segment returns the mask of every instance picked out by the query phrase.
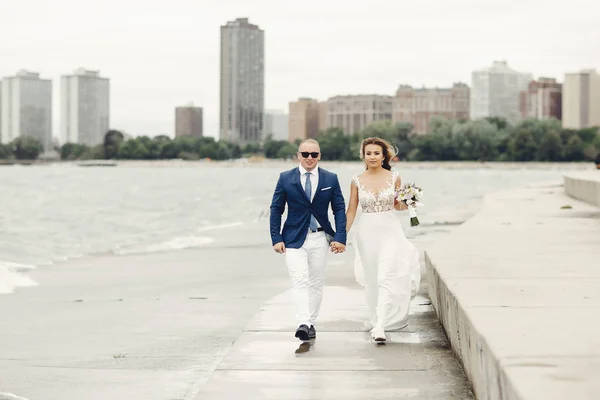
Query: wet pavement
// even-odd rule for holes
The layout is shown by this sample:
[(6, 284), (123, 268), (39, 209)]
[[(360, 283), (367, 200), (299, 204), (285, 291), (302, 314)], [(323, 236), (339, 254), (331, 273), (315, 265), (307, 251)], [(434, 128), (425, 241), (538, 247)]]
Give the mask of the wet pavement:
[(322, 309), (317, 328), (317, 339), (304, 344), (294, 338), (293, 311), (291, 290), (272, 299), (263, 306), (238, 339), (197, 396), (195, 400), (212, 400), (242, 398), (250, 400), (259, 399), (349, 400), (368, 399), (474, 399), (461, 367), (456, 360), (435, 316), (424, 285), (420, 293), (413, 301), (409, 327), (403, 331), (387, 333), (387, 344), (379, 345), (372, 342), (368, 333), (362, 329), (366, 309), (361, 288), (342, 274), (329, 280), (340, 285), (326, 287)]

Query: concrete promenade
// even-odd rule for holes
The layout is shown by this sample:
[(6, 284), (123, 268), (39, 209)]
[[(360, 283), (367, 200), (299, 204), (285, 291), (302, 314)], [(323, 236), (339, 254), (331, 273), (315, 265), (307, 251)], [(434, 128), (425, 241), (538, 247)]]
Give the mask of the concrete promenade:
[(432, 302), (455, 352), (458, 356), (473, 387), (477, 400), (595, 400), (600, 398), (600, 261), (600, 209), (568, 196), (559, 184), (511, 190), (488, 195), (479, 213), (426, 251), (426, 258)]
[[(120, 256), (108, 255), (83, 258), (35, 270), (31, 277), (41, 285), (0, 297), (0, 399), (39, 400), (107, 400), (280, 399), (357, 400), (410, 398), (415, 399), (465, 400), (473, 398), (464, 373), (451, 350), (428, 299), (426, 281), (413, 304), (411, 324), (403, 333), (391, 333), (387, 346), (375, 346), (361, 329), (366, 313), (361, 288), (354, 282), (352, 270), (352, 249), (341, 255), (330, 254), (323, 307), (317, 339), (311, 347), (303, 346), (293, 335), (294, 329), (289, 277), (282, 256), (275, 254), (268, 243), (268, 230), (265, 223), (212, 232), (216, 243), (207, 247), (174, 252)], [(427, 243), (415, 242), (418, 247), (425, 248)]]

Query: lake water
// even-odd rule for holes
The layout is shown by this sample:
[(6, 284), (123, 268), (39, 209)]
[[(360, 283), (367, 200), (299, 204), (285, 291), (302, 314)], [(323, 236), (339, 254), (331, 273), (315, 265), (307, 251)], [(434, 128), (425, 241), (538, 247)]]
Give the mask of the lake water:
[[(121, 254), (161, 252), (210, 245), (215, 241), (213, 235), (216, 230), (238, 229), (245, 224), (266, 219), (274, 186), (280, 172), (296, 165), (292, 163), (269, 163), (250, 165), (239, 162), (224, 163), (124, 163), (116, 167), (80, 167), (75, 164), (0, 167), (0, 293), (11, 293), (16, 286), (34, 285), (26, 275), (19, 273), (31, 268), (42, 268), (67, 259), (102, 253)], [(459, 164), (400, 164), (394, 168), (402, 174), (403, 181), (414, 181), (425, 190), (424, 207), (419, 210), (420, 227), (407, 229), (407, 237), (443, 235), (476, 212), (485, 193), (540, 182), (561, 183), (564, 170), (584, 169), (588, 166), (571, 164), (525, 165), (470, 165), (464, 168)], [(364, 171), (361, 163), (332, 163), (322, 162), (320, 166), (337, 173), (347, 199), (352, 175)], [(271, 246), (267, 228), (263, 238), (247, 238)]]

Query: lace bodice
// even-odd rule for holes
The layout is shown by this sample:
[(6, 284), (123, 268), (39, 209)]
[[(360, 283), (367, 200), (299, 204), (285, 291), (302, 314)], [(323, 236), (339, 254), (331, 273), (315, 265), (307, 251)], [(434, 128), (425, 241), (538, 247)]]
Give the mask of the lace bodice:
[(363, 213), (375, 213), (389, 211), (394, 209), (395, 187), (397, 176), (396, 172), (392, 172), (390, 180), (387, 187), (380, 191), (380, 193), (376, 194), (365, 188), (360, 181), (358, 175), (354, 175), (352, 178), (358, 189), (359, 201)]

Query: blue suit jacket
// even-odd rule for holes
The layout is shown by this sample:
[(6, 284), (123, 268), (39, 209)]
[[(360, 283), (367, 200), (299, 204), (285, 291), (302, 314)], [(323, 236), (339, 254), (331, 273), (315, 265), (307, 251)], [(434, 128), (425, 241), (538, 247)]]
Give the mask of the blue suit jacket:
[[(346, 224), (345, 203), (337, 175), (320, 168), (318, 169), (319, 175), (318, 185), (312, 203), (301, 186), (299, 167), (281, 173), (275, 189), (270, 208), (270, 232), (273, 245), (280, 242), (284, 242), (286, 248), (301, 248), (308, 233), (311, 213), (313, 214), (320, 225), (328, 235), (332, 236), (335, 241), (346, 245)], [(328, 212), (330, 203), (334, 215), (336, 228), (334, 232), (328, 217)], [(288, 209), (287, 218), (281, 230), (281, 219), (287, 203)]]

